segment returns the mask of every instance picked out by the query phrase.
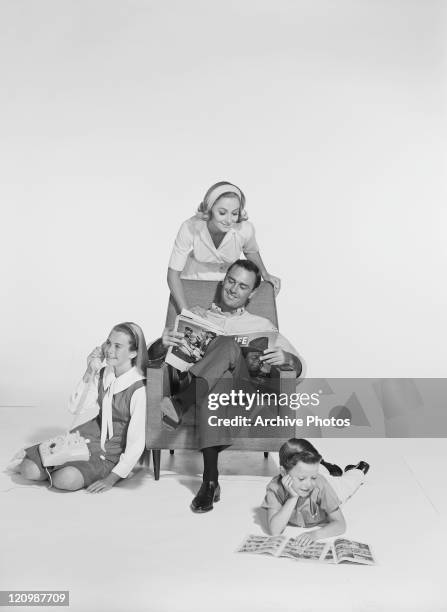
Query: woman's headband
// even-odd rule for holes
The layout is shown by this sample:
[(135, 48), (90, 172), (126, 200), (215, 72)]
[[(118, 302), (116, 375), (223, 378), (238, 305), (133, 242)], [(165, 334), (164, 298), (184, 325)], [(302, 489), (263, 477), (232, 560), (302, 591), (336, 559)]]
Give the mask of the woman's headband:
[(240, 203), (243, 203), (244, 197), (240, 189), (234, 185), (230, 183), (220, 183), (209, 190), (205, 196), (203, 203), (204, 207), (204, 212), (210, 210), (219, 198), (224, 194), (230, 193), (235, 194), (238, 198)]

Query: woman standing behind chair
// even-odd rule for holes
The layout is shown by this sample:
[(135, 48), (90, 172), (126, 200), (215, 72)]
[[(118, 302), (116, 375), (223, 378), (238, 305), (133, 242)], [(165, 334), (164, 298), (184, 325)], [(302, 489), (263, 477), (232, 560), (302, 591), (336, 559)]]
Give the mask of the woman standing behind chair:
[(256, 264), (260, 270), (263, 278), (273, 284), (277, 296), (281, 283), (280, 279), (268, 273), (261, 258), (255, 236), (254, 226), (249, 222), (245, 207), (245, 196), (238, 187), (224, 180), (215, 184), (208, 190), (195, 215), (182, 224), (176, 238), (169, 263), (167, 279), (171, 293), (179, 309), (190, 308), (194, 305), (187, 303), (180, 279), (209, 280), (222, 280), (231, 264), (240, 257), (241, 253)]

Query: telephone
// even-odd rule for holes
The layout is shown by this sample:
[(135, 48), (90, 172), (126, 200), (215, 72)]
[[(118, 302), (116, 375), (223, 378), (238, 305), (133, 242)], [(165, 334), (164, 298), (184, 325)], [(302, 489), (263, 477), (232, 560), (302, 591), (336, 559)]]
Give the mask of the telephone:
[(48, 440), (39, 445), (39, 450), (43, 466), (45, 467), (62, 465), (68, 461), (88, 461), (90, 458), (90, 452), (87, 444), (90, 440), (83, 438), (78, 431), (71, 433), (67, 433)]

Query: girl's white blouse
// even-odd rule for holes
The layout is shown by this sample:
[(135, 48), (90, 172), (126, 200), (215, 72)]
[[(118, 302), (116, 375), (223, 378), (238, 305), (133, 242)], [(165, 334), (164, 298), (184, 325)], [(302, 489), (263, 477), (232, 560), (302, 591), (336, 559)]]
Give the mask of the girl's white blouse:
[(213, 242), (207, 226), (207, 222), (195, 216), (182, 223), (176, 238), (169, 262), (169, 268), (182, 272), (181, 278), (197, 280), (221, 280), (232, 263), (240, 257), (242, 253), (246, 254), (260, 251), (255, 236), (254, 226), (248, 221), (243, 221), (237, 224), (226, 233), (220, 245), (216, 248)]

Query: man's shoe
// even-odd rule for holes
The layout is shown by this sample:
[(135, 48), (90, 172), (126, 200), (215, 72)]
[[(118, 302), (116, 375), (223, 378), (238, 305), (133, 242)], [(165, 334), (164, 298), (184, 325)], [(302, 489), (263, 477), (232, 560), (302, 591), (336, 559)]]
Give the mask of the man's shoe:
[(356, 465), (348, 465), (346, 466), (344, 471), (346, 472), (353, 469), (358, 469), (362, 471), (365, 475), (367, 474), (370, 468), (370, 465), (366, 462), (362, 460)]
[(164, 427), (170, 430), (174, 430), (178, 428), (181, 423), (182, 419), (182, 412), (181, 408), (173, 397), (163, 397), (160, 404), (160, 407), (162, 415), (162, 423)]
[(213, 481), (204, 481), (201, 486), (198, 492), (192, 501), (190, 506), (192, 511), (196, 513), (204, 513), (213, 510), (213, 502), (218, 502), (220, 499), (220, 485)]
[(329, 472), (331, 476), (335, 477), (339, 477), (343, 475), (343, 470), (338, 465), (329, 463), (325, 461), (322, 459), (320, 462)]

